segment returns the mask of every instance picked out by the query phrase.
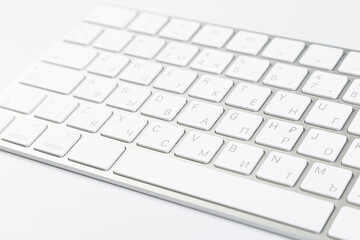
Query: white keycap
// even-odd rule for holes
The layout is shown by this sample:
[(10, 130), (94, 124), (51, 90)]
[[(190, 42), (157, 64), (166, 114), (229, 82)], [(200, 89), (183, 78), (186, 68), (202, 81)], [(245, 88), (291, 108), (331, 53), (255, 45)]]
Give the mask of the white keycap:
[(100, 77), (88, 76), (80, 85), (74, 92), (75, 97), (98, 103), (99, 103), (103, 102), (108, 95), (116, 88), (117, 84), (112, 80), (105, 78)]
[(128, 27), (129, 30), (142, 33), (154, 35), (155, 34), (161, 29), (168, 20), (166, 16), (148, 13), (140, 13), (136, 18)]
[(353, 240), (360, 239), (360, 230), (358, 226), (358, 222), (360, 221), (360, 211), (357, 209), (345, 206), (340, 209), (340, 210), (331, 227), (328, 234), (332, 237), (338, 239), (342, 239)]
[(308, 97), (296, 94), (286, 92), (282, 91), (278, 91), (273, 97), (267, 106), (264, 111), (267, 114), (280, 117), (287, 119), (298, 121), (299, 120), (307, 108), (311, 101), (312, 100)]
[(259, 144), (267, 146), (286, 151), (290, 151), (293, 147), (301, 135), (304, 130), (302, 126), (274, 119), (269, 119), (256, 138), (255, 142)]
[(294, 62), (303, 50), (305, 46), (304, 42), (297, 41), (288, 39), (280, 38), (275, 37), (265, 49), (262, 54), (263, 57), (274, 59), (287, 62)]
[(334, 162), (341, 151), (347, 140), (347, 139), (344, 135), (336, 134), (329, 132), (316, 129), (311, 129), (308, 133), (298, 149), (298, 153), (307, 156), (312, 157), (331, 162)]
[(294, 186), (300, 176), (307, 165), (307, 161), (304, 159), (285, 154), (278, 152), (271, 152), (261, 166), (259, 170), (256, 175), (259, 178), (281, 184), (286, 186), (290, 186), (290, 187)]
[(194, 86), (190, 89), (189, 94), (189, 96), (198, 98), (214, 102), (220, 102), (224, 97), (233, 85), (233, 82), (230, 80), (222, 78), (209, 75), (202, 75), (197, 81)]
[(338, 62), (343, 54), (343, 50), (341, 49), (330, 47), (314, 44), (312, 44), (307, 50), (300, 60), (299, 62), (300, 64), (312, 67), (328, 70), (333, 70), (335, 66)]
[(243, 174), (248, 175), (251, 173), (265, 152), (260, 148), (248, 145), (233, 141), (230, 141), (221, 152), (214, 165), (217, 167), (232, 171)]
[(225, 69), (231, 61), (233, 59), (233, 55), (230, 53), (209, 49), (203, 49), (205, 50), (201, 51), (199, 55), (195, 58), (190, 67), (194, 69), (216, 74), (221, 74)]
[(268, 36), (260, 34), (243, 31), (239, 31), (231, 40), (227, 45), (225, 49), (241, 53), (244, 53), (252, 55), (257, 55), (259, 52), (264, 46), (268, 40)]
[(348, 129), (348, 132), (352, 134), (360, 136), (360, 111), (358, 111), (351, 123)]
[(82, 137), (79, 141), (69, 153), (68, 158), (69, 160), (95, 168), (106, 171), (110, 169), (115, 162), (122, 154), (125, 151), (125, 147), (121, 143), (108, 139), (104, 138), (100, 138), (97, 136), (91, 136), (87, 135)]
[(67, 152), (71, 149), (80, 138), (82, 136), (78, 133), (74, 132), (63, 129), (50, 128), (46, 130), (44, 134), (39, 137), (34, 146), (34, 149), (38, 151), (46, 153), (57, 157), (61, 157), (65, 156)]
[(45, 130), (47, 127), (47, 125), (39, 121), (35, 121), (31, 119), (20, 118), (16, 118), (4, 131), (2, 134), (2, 140), (17, 144), (25, 147), (29, 147)]
[(265, 77), (263, 81), (264, 84), (267, 85), (276, 87), (288, 90), (296, 90), (302, 82), (308, 73), (308, 70), (305, 68), (294, 66), (287, 64), (280, 63), (276, 63), (273, 67)]
[(132, 40), (133, 36), (132, 34), (127, 32), (111, 29), (107, 29), (97, 38), (93, 44), (94, 47), (101, 49), (115, 52), (119, 52)]
[(360, 179), (358, 176), (358, 180), (357, 178), (356, 182), (352, 188), (350, 193), (347, 198), (347, 201), (354, 204), (359, 205), (360, 205)]
[(124, 53), (130, 55), (147, 59), (152, 59), (161, 49), (165, 45), (165, 41), (163, 39), (155, 38), (156, 37), (143, 36), (139, 35), (125, 48)]
[(186, 108), (183, 112), (178, 119), (178, 123), (184, 125), (196, 128), (203, 130), (210, 130), (215, 123), (221, 115), (222, 114), (224, 110), (222, 107), (218, 106), (197, 101), (192, 101)]
[(9, 112), (2, 110), (0, 110), (0, 133), (13, 121), (15, 117), (14, 116), (14, 115)]
[(354, 139), (351, 145), (348, 149), (342, 160), (342, 164), (348, 166), (360, 169), (360, 139), (356, 138), (357, 139)]
[(129, 59), (127, 57), (108, 53), (102, 53), (92, 62), (88, 68), (88, 72), (113, 78), (117, 76), (124, 67), (129, 63)]
[(71, 42), (80, 44), (84, 45), (88, 45), (92, 42), (93, 42), (95, 38), (99, 36), (99, 34), (103, 31), (101, 27), (95, 25), (84, 23), (79, 23), (74, 27), (64, 36), (64, 40)]
[(46, 62), (75, 69), (79, 70), (83, 70), (87, 66), (88, 66), (91, 61), (93, 61), (98, 54), (96, 50), (89, 48), (68, 43), (59, 43), (52, 48), (43, 56), (42, 60)]
[(349, 52), (344, 60), (340, 66), (338, 70), (339, 72), (357, 76), (360, 76), (360, 53), (358, 52)]
[(270, 65), (269, 61), (247, 56), (239, 56), (226, 72), (226, 76), (248, 81), (252, 82), (256, 82), (259, 81), (262, 76)]
[(84, 79), (84, 75), (82, 72), (53, 65), (44, 63), (40, 63), (31, 67), (24, 73), (19, 77), (19, 82), (28, 85), (52, 91), (63, 94), (67, 94), (71, 93), (76, 86)]
[(351, 84), (347, 91), (346, 92), (343, 97), (343, 101), (354, 104), (360, 105), (360, 79), (354, 79)]
[(99, 24), (117, 28), (123, 28), (137, 15), (136, 11), (128, 9), (120, 8), (115, 7), (110, 5), (97, 5), (91, 9), (90, 12), (88, 12), (84, 18), (85, 21)]
[(317, 100), (315, 104), (307, 116), (305, 120), (306, 123), (313, 125), (331, 129), (336, 130), (341, 130), (349, 117), (353, 110), (351, 106), (328, 101), (324, 100)]
[(222, 48), (224, 45), (234, 33), (233, 29), (218, 26), (212, 25), (204, 25), (192, 40), (192, 42), (197, 44), (218, 48)]
[(179, 19), (175, 18), (169, 21), (167, 25), (163, 28), (159, 34), (162, 37), (183, 41), (187, 41), (193, 36), (195, 32), (199, 29), (200, 25), (199, 23), (187, 20)]
[(57, 123), (63, 123), (69, 116), (79, 105), (79, 103), (75, 100), (62, 97), (58, 96), (50, 96), (38, 107), (34, 114), (36, 117)]
[(147, 120), (143, 118), (128, 114), (120, 113), (116, 113), (104, 126), (101, 131), (101, 135), (128, 143), (133, 141), (143, 129), (147, 124)]
[(142, 85), (149, 85), (162, 70), (163, 67), (160, 64), (138, 60), (134, 60), (122, 71), (120, 75), (120, 79), (123, 80), (135, 83)]
[(141, 111), (142, 114), (163, 120), (170, 121), (172, 121), (179, 112), (184, 106), (187, 102), (185, 98), (172, 95), (160, 92), (157, 92), (150, 98), (144, 106)]
[[(320, 233), (327, 221), (334, 208), (333, 204), (327, 201), (295, 192), (286, 190), (266, 184), (223, 172), (215, 169), (208, 168), (182, 160), (159, 155), (151, 152), (140, 149), (130, 149), (126, 155), (118, 162), (114, 170), (116, 174), (138, 180), (140, 181), (194, 197), (266, 218), (304, 229), (313, 232)], [(186, 179), (196, 179), (196, 181), (186, 181)]]
[(134, 112), (138, 110), (140, 107), (146, 100), (151, 94), (151, 92), (147, 89), (142, 88), (127, 84), (123, 84), (117, 88), (113, 94), (109, 97), (107, 101), (107, 105), (113, 107), (128, 111)]
[(175, 145), (179, 140), (185, 131), (181, 128), (170, 125), (164, 124), (160, 122), (152, 122), (144, 131), (138, 140), (137, 145), (148, 148), (154, 150), (166, 153), (170, 152)]
[(308, 80), (302, 89), (303, 92), (309, 94), (327, 98), (332, 99), (336, 99), (339, 95), (345, 86), (348, 80), (346, 76), (344, 76), (328, 73), (327, 72), (315, 71)]
[(153, 87), (156, 88), (176, 93), (181, 94), (183, 94), (190, 86), (197, 77), (197, 73), (190, 71), (181, 69), (169, 67), (170, 68), (165, 69), (162, 74), (158, 77), (156, 81), (154, 82)]
[(221, 138), (202, 133), (194, 131), (191, 131), (183, 140), (178, 147), (175, 152), (176, 156), (196, 161), (202, 163), (209, 163), (213, 157), (219, 149), (223, 143), (223, 141)]
[(216, 128), (216, 133), (227, 136), (243, 140), (249, 140), (253, 135), (260, 125), (262, 123), (263, 119), (261, 116), (239, 111), (234, 110), (230, 110), (225, 117)]
[(32, 112), (46, 97), (44, 93), (32, 88), (21, 85), (11, 85), (3, 90), (0, 95), (0, 107), (15, 111), (26, 114), (28, 114)]
[(93, 133), (97, 132), (102, 125), (107, 121), (112, 114), (110, 110), (99, 107), (94, 107), (90, 105), (81, 105), (75, 112), (68, 120), (67, 123), (68, 126), (89, 132)]
[(172, 42), (170, 42), (159, 54), (156, 59), (157, 59), (157, 61), (171, 64), (184, 67), (185, 66), (190, 62), (197, 53), (199, 51), (198, 47), (182, 43)]
[(301, 189), (307, 191), (335, 199), (339, 199), (349, 182), (352, 176), (352, 174), (350, 170), (315, 162), (309, 171), (301, 185)]
[(252, 111), (259, 111), (259, 110), (265, 102), (268, 97), (270, 96), (271, 92), (272, 91), (268, 88), (263, 87), (244, 83), (239, 83), (230, 95), (226, 100), (226, 104), (235, 107), (237, 107)]

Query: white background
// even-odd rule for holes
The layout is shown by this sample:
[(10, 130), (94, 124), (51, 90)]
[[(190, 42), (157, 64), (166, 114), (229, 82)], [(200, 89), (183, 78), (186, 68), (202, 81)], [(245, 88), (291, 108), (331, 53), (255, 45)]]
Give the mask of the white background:
[[(164, 239), (284, 239), (278, 236), (161, 200), (85, 177), (26, 159), (0, 152), (0, 239), (38, 239)], [(155, 0), (104, 1), (145, 10), (160, 12), (171, 15), (221, 24), (246, 29), (356, 49), (360, 50), (359, 13), (360, 5), (359, 1), (303, 0), (250, 0), (246, 1), (212, 0), (181, 0), (177, 1)], [(91, 0), (7, 0), (0, 0), (0, 89), (3, 87), (37, 58), (66, 32), (97, 1)]]

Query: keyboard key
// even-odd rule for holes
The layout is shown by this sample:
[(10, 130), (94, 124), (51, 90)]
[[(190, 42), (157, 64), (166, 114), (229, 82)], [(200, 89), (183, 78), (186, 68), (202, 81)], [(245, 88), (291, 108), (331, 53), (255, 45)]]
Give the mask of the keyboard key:
[(264, 46), (268, 40), (268, 36), (260, 34), (243, 31), (239, 31), (231, 40), (227, 45), (226, 48), (228, 50), (253, 55), (257, 55), (259, 52)]
[(170, 42), (159, 54), (157, 57), (157, 61), (171, 64), (184, 67), (185, 66), (190, 62), (197, 53), (199, 51), (198, 47), (197, 47), (182, 43)]
[(97, 169), (106, 171), (110, 169), (115, 162), (122, 154), (125, 150), (124, 146), (115, 141), (104, 138), (100, 138), (95, 136), (84, 135), (69, 153), (68, 158), (71, 161), (89, 166)]
[(347, 139), (344, 135), (336, 134), (316, 129), (311, 129), (306, 136), (301, 144), (298, 149), (299, 154), (319, 159), (331, 162), (334, 162), (337, 158), (345, 144)]
[(358, 111), (351, 123), (348, 129), (348, 132), (352, 134), (360, 136), (360, 111)]
[(142, 88), (127, 84), (122, 84), (107, 100), (107, 105), (113, 107), (128, 111), (134, 112), (137, 111), (148, 98), (151, 94), (151, 93), (148, 89)]
[(189, 96), (198, 98), (214, 102), (220, 102), (231, 88), (233, 86), (233, 82), (230, 80), (213, 76), (209, 75), (202, 75), (200, 78), (191, 89), (189, 92)]
[(75, 91), (74, 93), (74, 97), (90, 101), (97, 103), (102, 103), (111, 92), (116, 88), (117, 84), (112, 80), (106, 78), (90, 76), (89, 77), (85, 79)]
[(271, 152), (261, 166), (259, 170), (256, 175), (259, 178), (281, 184), (286, 186), (293, 187), (299, 178), (303, 171), (307, 165), (307, 161), (304, 159), (285, 154), (278, 152)]
[(239, 56), (226, 72), (226, 76), (248, 81), (252, 82), (256, 82), (259, 81), (262, 76), (270, 65), (270, 63), (266, 60), (264, 60), (252, 57), (243, 56)]
[(147, 125), (148, 121), (146, 119), (132, 115), (121, 113), (116, 113), (104, 126), (101, 131), (101, 135), (118, 140), (129, 143), (133, 141), (143, 129)]
[(93, 44), (94, 47), (105, 50), (115, 52), (119, 52), (133, 39), (133, 35), (130, 33), (122, 31), (111, 29), (107, 29), (101, 34), (99, 38), (97, 38)]
[(342, 160), (342, 164), (348, 166), (360, 169), (360, 139), (356, 138), (358, 139), (354, 139), (351, 145), (348, 149)]
[(193, 131), (191, 131), (184, 139), (176, 150), (175, 153), (176, 156), (196, 161), (202, 163), (209, 163), (213, 157), (219, 149), (223, 143), (223, 141), (221, 138), (202, 133)]
[(192, 101), (186, 108), (183, 112), (178, 119), (178, 123), (184, 125), (203, 130), (210, 130), (215, 123), (222, 114), (224, 110), (222, 107), (218, 106), (197, 101)]
[(314, 44), (312, 44), (307, 50), (300, 60), (299, 62), (300, 64), (308, 66), (322, 69), (327, 70), (333, 70), (336, 65), (342, 56), (343, 54), (343, 50), (341, 49)]
[(49, 64), (44, 63), (40, 63), (35, 65), (31, 67), (24, 73), (18, 78), (21, 83), (39, 88), (48, 90), (63, 94), (70, 94), (74, 89), (85, 77), (83, 73), (78, 71), (57, 66)]
[(66, 41), (75, 43), (83, 45), (89, 45), (92, 41), (93, 43), (94, 39), (98, 37), (102, 32), (103, 31), (101, 27), (95, 25), (84, 23), (79, 23), (74, 27), (65, 35), (64, 40)]
[(358, 52), (349, 52), (344, 60), (340, 66), (338, 70), (339, 72), (356, 76), (360, 76), (360, 53)]
[(107, 121), (112, 114), (110, 110), (99, 107), (94, 107), (90, 105), (81, 105), (69, 119), (66, 124), (71, 127), (75, 128), (92, 133), (93, 133), (97, 132), (102, 125)]
[(14, 115), (9, 112), (1, 110), (0, 111), (0, 133), (13, 121), (15, 117), (14, 116)]
[(145, 115), (163, 120), (168, 121), (172, 121), (179, 112), (184, 106), (187, 102), (185, 98), (172, 95), (160, 92), (157, 92), (150, 98), (144, 106), (141, 111), (142, 114)]
[(199, 23), (187, 20), (179, 19), (175, 18), (169, 21), (167, 25), (163, 28), (159, 34), (162, 37), (183, 41), (188, 41), (195, 33), (200, 27)]
[(329, 231), (329, 236), (330, 236), (337, 239), (360, 239), (360, 230), (358, 226), (358, 223), (360, 219), (360, 211), (354, 208), (350, 208), (350, 207), (345, 206), (340, 209), (340, 210), (331, 227)]
[(324, 100), (317, 100), (315, 104), (307, 116), (305, 120), (306, 123), (309, 124), (326, 128), (334, 130), (341, 130), (348, 119), (353, 110), (351, 106), (328, 101)]
[(145, 130), (139, 138), (137, 144), (140, 146), (148, 148), (154, 150), (166, 153), (170, 152), (175, 145), (183, 135), (185, 131), (181, 128), (159, 122), (152, 122)]
[(192, 63), (190, 67), (193, 69), (201, 70), (202, 71), (217, 74), (221, 74), (225, 69), (231, 61), (233, 59), (233, 55), (229, 53), (216, 50), (208, 49), (204, 48), (206, 49), (202, 50)]
[(79, 103), (75, 100), (62, 97), (58, 96), (50, 96), (41, 104), (37, 110), (36, 110), (34, 115), (39, 118), (43, 119), (57, 123), (63, 123), (70, 115), (79, 105)]
[(124, 67), (129, 63), (129, 59), (126, 57), (113, 54), (105, 53), (103, 53), (93, 61), (88, 68), (88, 72), (113, 78), (117, 76)]
[(295, 61), (305, 47), (305, 43), (303, 42), (287, 39), (275, 37), (265, 49), (262, 54), (263, 57), (269, 58), (282, 61), (289, 62), (291, 63)]
[(35, 150), (49, 154), (57, 157), (61, 157), (65, 156), (67, 152), (71, 149), (80, 138), (82, 136), (78, 133), (74, 132), (63, 129), (49, 128), (36, 142), (34, 148)]
[(153, 35), (157, 33), (164, 25), (168, 20), (166, 16), (148, 13), (140, 13), (136, 18), (128, 27), (129, 30), (142, 33)]
[(143, 58), (147, 59), (151, 59), (162, 49), (166, 42), (162, 39), (157, 38), (153, 37), (139, 35), (125, 48), (124, 53), (129, 55)]
[(128, 9), (119, 8), (109, 5), (97, 5), (90, 10), (90, 11), (84, 18), (85, 21), (99, 24), (112, 27), (119, 28), (123, 28), (137, 15), (136, 11)]
[(230, 110), (225, 117), (216, 128), (216, 133), (219, 134), (247, 141), (251, 138), (262, 122), (263, 118), (261, 116), (239, 111), (234, 110)]
[(309, 94), (321, 97), (323, 97), (331, 99), (336, 99), (339, 95), (345, 86), (348, 80), (349, 79), (345, 76), (338, 75), (319, 71), (315, 71), (311, 76), (302, 89), (303, 92)]
[(259, 144), (267, 146), (286, 151), (290, 151), (294, 146), (298, 140), (304, 130), (302, 126), (274, 119), (269, 119), (256, 138), (255, 142)]
[(280, 63), (276, 63), (266, 76), (263, 81), (264, 84), (267, 85), (276, 87), (288, 90), (296, 90), (302, 82), (308, 73), (308, 70), (305, 68), (294, 66), (287, 64)]
[(3, 90), (0, 95), (0, 107), (26, 114), (30, 114), (46, 97), (44, 93), (28, 87), (21, 85), (11, 85)]
[(4, 131), (2, 134), (2, 140), (16, 144), (17, 144), (24, 147), (28, 147), (44, 132), (47, 127), (47, 125), (39, 121), (35, 121), (31, 119), (20, 118), (16, 118)]
[(343, 97), (343, 101), (346, 102), (354, 104), (360, 105), (360, 79), (354, 79), (351, 84), (347, 91), (346, 92)]
[[(321, 232), (334, 208), (333, 204), (327, 201), (282, 189), (258, 182), (194, 164), (181, 160), (174, 159), (167, 156), (163, 156), (139, 149), (130, 149), (128, 153), (119, 161), (114, 170), (116, 174), (127, 177), (158, 186), (211, 202), (256, 215), (318, 233)], [(196, 181), (185, 181), (184, 176), (188, 179), (196, 179)], [(208, 190), (210, 185), (211, 191)], [(144, 166), (140, 168), (137, 166)]]
[(222, 48), (224, 45), (234, 33), (233, 29), (218, 26), (212, 25), (204, 25), (192, 40), (192, 42), (197, 44), (218, 48)]
[(214, 165), (217, 167), (239, 173), (249, 175), (253, 170), (265, 152), (260, 148), (248, 145), (233, 141), (230, 141), (226, 146), (217, 159)]
[(165, 69), (162, 74), (158, 77), (156, 81), (154, 82), (153, 87), (156, 88), (175, 93), (182, 94), (186, 91), (197, 77), (197, 75), (195, 72), (181, 69), (179, 68), (174, 68), (170, 67), (166, 69)]
[(149, 85), (162, 70), (163, 68), (160, 64), (138, 60), (134, 60), (122, 71), (120, 75), (120, 79), (126, 81), (139, 84), (142, 85)]
[(73, 44), (67, 43), (59, 43), (49, 50), (42, 59), (43, 61), (54, 64), (79, 70), (83, 70), (87, 66), (88, 66), (90, 62), (94, 60), (98, 54), (96, 50), (88, 48), (81, 46), (77, 46)]
[(347, 201), (353, 204), (360, 205), (360, 179), (359, 176), (354, 185), (355, 186), (353, 186), (351, 191), (347, 198)]
[(268, 88), (263, 87), (244, 83), (239, 83), (230, 95), (226, 100), (226, 104), (230, 106), (241, 108), (252, 111), (259, 111), (259, 110), (265, 102), (268, 97), (270, 96), (271, 92), (272, 91)]
[(295, 121), (299, 120), (307, 108), (311, 101), (312, 100), (308, 97), (296, 94), (286, 92), (282, 91), (278, 91), (273, 97), (267, 106), (264, 111), (267, 114)]
[(304, 180), (301, 185), (301, 189), (307, 191), (335, 199), (340, 199), (341, 196), (349, 182), (352, 176), (352, 174), (350, 170), (315, 162), (307, 174)]

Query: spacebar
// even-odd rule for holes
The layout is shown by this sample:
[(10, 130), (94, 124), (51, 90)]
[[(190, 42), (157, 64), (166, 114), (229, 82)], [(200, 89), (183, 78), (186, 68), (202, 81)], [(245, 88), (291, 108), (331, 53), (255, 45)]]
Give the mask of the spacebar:
[(114, 173), (120, 175), (198, 198), (263, 217), (318, 233), (322, 230), (334, 208), (333, 204), (326, 201), (261, 183), (226, 173), (182, 160), (159, 155), (142, 149), (130, 149), (123, 157), (119, 159), (114, 171)]

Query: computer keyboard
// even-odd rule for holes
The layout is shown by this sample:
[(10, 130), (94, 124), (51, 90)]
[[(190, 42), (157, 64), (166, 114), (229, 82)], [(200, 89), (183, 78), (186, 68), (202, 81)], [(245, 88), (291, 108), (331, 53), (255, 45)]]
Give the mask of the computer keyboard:
[(360, 231), (357, 225), (360, 220), (360, 78), (360, 52), (189, 20), (107, 5), (96, 5), (56, 44), (0, 94), (0, 149), (29, 158), (233, 220), (297, 239), (360, 239)]

